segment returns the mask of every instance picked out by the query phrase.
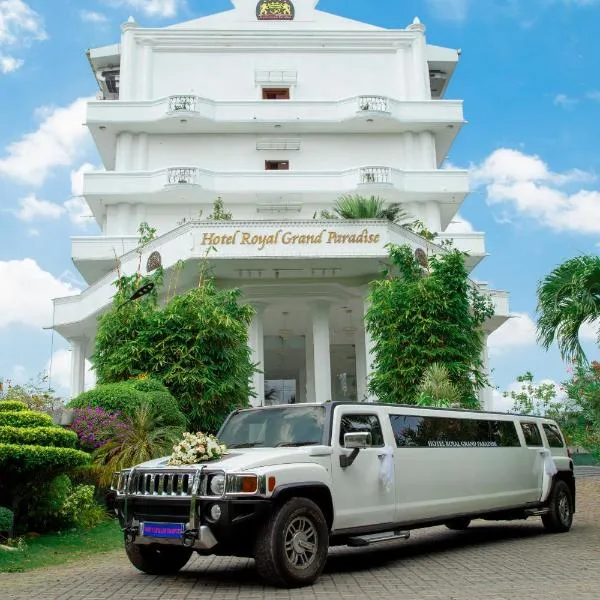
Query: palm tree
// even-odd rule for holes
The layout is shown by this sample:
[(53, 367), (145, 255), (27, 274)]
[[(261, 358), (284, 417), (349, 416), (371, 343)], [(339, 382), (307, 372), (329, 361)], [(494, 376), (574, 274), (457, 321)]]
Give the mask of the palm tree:
[[(588, 362), (579, 339), (579, 330), (582, 324), (597, 322), (600, 318), (600, 256), (585, 255), (567, 260), (558, 266), (539, 283), (537, 290), (538, 301), (537, 305), (538, 319), (537, 324), (538, 340), (546, 350), (556, 339), (562, 360), (572, 359), (578, 362)], [(600, 329), (598, 333), (600, 344)]]
[(422, 406), (452, 407), (461, 405), (460, 391), (455, 384), (451, 381), (449, 371), (445, 365), (438, 363), (433, 363), (424, 372), (419, 386), (416, 404)]
[(408, 214), (402, 209), (400, 204), (394, 203), (387, 205), (384, 199), (376, 196), (365, 197), (357, 194), (358, 195), (344, 195), (337, 200), (333, 211), (342, 219), (383, 219), (398, 223), (409, 221)]
[(165, 424), (163, 415), (156, 411), (156, 407), (148, 403), (144, 403), (139, 406), (126, 421), (126, 426), (118, 432), (113, 439), (100, 447), (94, 452), (94, 462), (102, 468), (100, 479), (101, 485), (107, 485), (111, 482), (112, 473), (135, 465), (142, 462), (170, 454), (173, 446), (181, 439), (183, 431), (181, 427)]

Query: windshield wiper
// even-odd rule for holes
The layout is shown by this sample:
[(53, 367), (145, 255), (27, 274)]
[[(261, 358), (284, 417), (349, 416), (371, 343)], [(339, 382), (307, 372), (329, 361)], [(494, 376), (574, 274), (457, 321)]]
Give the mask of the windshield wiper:
[(320, 443), (321, 442), (311, 441), (305, 441), (301, 442), (282, 442), (276, 445), (276, 447), (295, 447), (309, 445), (316, 445)]
[(231, 449), (246, 448), (251, 448), (256, 446), (260, 443), (258, 442), (247, 442), (249, 443), (244, 443), (228, 445), (227, 447)]

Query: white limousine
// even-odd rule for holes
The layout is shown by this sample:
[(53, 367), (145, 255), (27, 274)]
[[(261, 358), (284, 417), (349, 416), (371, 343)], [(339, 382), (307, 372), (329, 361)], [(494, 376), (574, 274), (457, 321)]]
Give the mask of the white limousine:
[(313, 583), (323, 570), (330, 545), (364, 546), (409, 536), (412, 529), (440, 525), (463, 530), (475, 519), (510, 520), (540, 516), (546, 531), (558, 533), (570, 530), (575, 509), (575, 481), (572, 462), (558, 424), (548, 419), (499, 413), (377, 404), (326, 403), (278, 406), (236, 411), (228, 417), (217, 437), (229, 450), (220, 460), (178, 467), (168, 465), (169, 457), (153, 460), (115, 474), (112, 485), (114, 506), (124, 531), (126, 553), (134, 566), (149, 574), (173, 574), (185, 565), (192, 553), (253, 557), (259, 573), (270, 585), (294, 587)]

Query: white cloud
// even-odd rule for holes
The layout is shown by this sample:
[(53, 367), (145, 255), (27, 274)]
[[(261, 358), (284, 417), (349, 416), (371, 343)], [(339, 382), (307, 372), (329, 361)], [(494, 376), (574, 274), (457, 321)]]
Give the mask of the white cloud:
[(56, 167), (69, 167), (85, 150), (85, 144), (89, 137), (88, 130), (84, 127), (86, 103), (93, 98), (79, 98), (67, 107), (42, 107), (35, 112), (42, 121), (36, 131), (23, 135), (21, 139), (8, 145), (5, 151), (5, 157), (0, 160), (0, 175), (30, 185), (41, 186)]
[(450, 223), (446, 229), (445, 233), (470, 233), (474, 232), (474, 228), (470, 222), (458, 215), (457, 214)]
[[(510, 392), (520, 393), (529, 382), (519, 382), (515, 381), (509, 385), (507, 389), (502, 391), (494, 390), (493, 397), (492, 410), (503, 412), (512, 412), (514, 403), (513, 398), (503, 396), (503, 391)], [(543, 384), (553, 384), (556, 389), (556, 400), (561, 401), (561, 402), (566, 399), (566, 395), (561, 389), (560, 383), (552, 379), (542, 379), (544, 380), (530, 382), (535, 388)], [(537, 404), (538, 408), (540, 408), (539, 402)]]
[(42, 17), (22, 0), (0, 0), (0, 45), (25, 45), (34, 40), (43, 41), (47, 38)]
[(52, 320), (52, 299), (75, 294), (81, 291), (69, 283), (62, 281), (40, 267), (34, 259), (26, 258), (21, 260), (0, 261), (0, 281), (2, 281), (2, 294), (0, 294), (0, 328), (12, 324), (21, 324), (38, 328), (50, 325)]
[(0, 73), (4, 74), (8, 74), (13, 72), (21, 68), (24, 63), (23, 59), (18, 59), (11, 56), (0, 56)]
[(554, 105), (567, 109), (574, 107), (580, 101), (576, 98), (570, 97), (568, 95), (560, 93), (556, 95), (553, 101)]
[(86, 162), (80, 166), (77, 170), (72, 170), (70, 175), (71, 181), (71, 193), (72, 197), (64, 203), (66, 209), (70, 219), (74, 223), (80, 225), (89, 223), (93, 219), (93, 215), (87, 203), (83, 197), (83, 175), (85, 173), (97, 170), (92, 164)]
[(488, 345), (491, 355), (503, 354), (516, 348), (532, 346), (536, 344), (536, 325), (527, 313), (513, 313), (514, 317), (511, 318), (499, 328), (489, 335), (488, 340)]
[(114, 4), (125, 6), (139, 11), (145, 15), (151, 17), (161, 17), (166, 18), (176, 16), (178, 10), (186, 4), (185, 0), (113, 0)]
[(596, 102), (600, 102), (600, 90), (596, 91), (591, 91), (586, 94), (586, 98), (588, 98), (588, 99)]
[(598, 333), (600, 330), (600, 325), (597, 321), (591, 323), (587, 322), (583, 323), (580, 327), (579, 332), (579, 336), (582, 341), (588, 341), (597, 342), (598, 338)]
[(98, 12), (86, 10), (81, 10), (79, 14), (82, 21), (87, 22), (100, 24), (101, 23), (105, 23), (108, 21), (107, 17), (103, 14)]
[(27, 222), (42, 219), (59, 219), (65, 211), (64, 207), (59, 205), (42, 199), (38, 199), (34, 194), (30, 194), (19, 201), (19, 210), (15, 211), (16, 216), (21, 220)]
[[(71, 351), (68, 349), (62, 349), (57, 351), (52, 355), (52, 359), (48, 361), (45, 369), (51, 380), (51, 387), (59, 393), (68, 393), (71, 385)], [(96, 379), (95, 373), (90, 362), (86, 359), (85, 363), (86, 367), (85, 374), (85, 390), (89, 389), (95, 385)]]
[(469, 10), (469, 0), (425, 0), (430, 12), (437, 18), (444, 20), (455, 21), (461, 22), (467, 18)]
[(475, 188), (481, 187), (485, 188), (487, 204), (499, 206), (503, 211), (510, 207), (514, 212), (534, 219), (539, 223), (556, 231), (573, 231), (590, 234), (600, 232), (600, 221), (597, 217), (600, 209), (600, 191), (584, 189), (570, 191), (565, 187), (595, 181), (595, 176), (583, 170), (575, 169), (559, 173), (553, 172), (540, 157), (526, 154), (514, 149), (501, 148), (495, 151), (471, 171), (471, 179)]

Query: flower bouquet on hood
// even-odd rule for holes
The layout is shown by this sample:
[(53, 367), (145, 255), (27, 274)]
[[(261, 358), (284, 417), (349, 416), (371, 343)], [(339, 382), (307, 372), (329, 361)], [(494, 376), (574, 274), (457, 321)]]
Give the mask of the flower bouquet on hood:
[(173, 466), (190, 465), (220, 459), (223, 455), (227, 454), (227, 449), (225, 445), (219, 443), (215, 436), (200, 432), (194, 433), (184, 432), (182, 440), (173, 446), (173, 451), (170, 457), (168, 464)]

